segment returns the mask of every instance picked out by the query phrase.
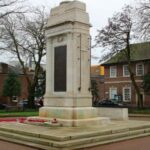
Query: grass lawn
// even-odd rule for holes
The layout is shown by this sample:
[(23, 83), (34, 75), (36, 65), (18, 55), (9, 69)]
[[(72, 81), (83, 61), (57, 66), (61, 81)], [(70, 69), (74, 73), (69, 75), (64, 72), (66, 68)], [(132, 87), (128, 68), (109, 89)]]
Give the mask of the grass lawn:
[(150, 114), (150, 108), (145, 108), (141, 109), (135, 108), (129, 108), (129, 113), (132, 114)]
[[(39, 110), (37, 109), (25, 109), (24, 111), (10, 110), (12, 111), (0, 110), (0, 115), (1, 119), (3, 117), (25, 117), (34, 116), (38, 116), (39, 114)], [(150, 114), (150, 108), (139, 109), (137, 108), (129, 108), (129, 114)]]
[(13, 111), (0, 110), (0, 117), (23, 117), (34, 116), (38, 116), (39, 111), (34, 109), (26, 109), (23, 111), (19, 111), (11, 110)]

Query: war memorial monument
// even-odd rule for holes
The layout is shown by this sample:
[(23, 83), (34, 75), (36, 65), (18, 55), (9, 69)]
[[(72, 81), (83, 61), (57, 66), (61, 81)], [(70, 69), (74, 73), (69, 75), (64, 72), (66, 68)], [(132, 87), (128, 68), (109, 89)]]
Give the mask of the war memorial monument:
[(91, 85), (90, 80), (90, 69), (91, 65), (90, 58), (90, 33), (89, 35), (91, 25), (90, 25), (88, 12), (87, 14), (85, 4), (77, 1), (72, 2), (66, 1), (62, 1), (58, 7), (52, 9), (46, 28), (47, 46), (47, 51), (46, 84), (46, 93), (44, 97), (44, 107), (40, 109), (39, 115), (40, 117), (57, 118), (63, 126), (77, 126), (89, 124), (93, 124), (98, 125), (103, 122), (108, 121), (108, 118), (102, 118), (98, 117), (96, 108), (92, 107)]
[[(128, 120), (128, 112), (127, 108), (96, 108), (92, 107), (91, 87), (90, 80), (90, 68), (91, 62), (90, 54), (91, 56), (90, 47), (90, 26), (89, 16), (86, 10), (86, 5), (82, 2), (74, 0), (76, 1), (64, 1), (60, 3), (60, 5), (52, 9), (48, 21), (46, 28), (47, 48), (46, 78), (46, 92), (44, 98), (44, 106), (39, 111), (39, 116), (34, 117), (32, 116), (27, 119), (24, 123), (19, 122), (11, 123), (0, 123), (0, 139), (41, 149), (50, 150), (61, 150), (84, 149), (95, 146), (110, 143), (141, 137), (148, 136), (150, 135), (150, 122), (146, 121), (138, 121)], [(45, 120), (45, 123), (36, 123), (36, 120)], [(29, 119), (35, 120), (35, 123), (30, 123)]]

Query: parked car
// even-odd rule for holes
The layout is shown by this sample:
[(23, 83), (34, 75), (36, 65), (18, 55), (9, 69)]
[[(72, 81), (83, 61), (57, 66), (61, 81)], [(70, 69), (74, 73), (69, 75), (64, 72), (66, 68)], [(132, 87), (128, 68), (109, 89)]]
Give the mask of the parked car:
[(0, 109), (5, 109), (6, 108), (6, 104), (1, 104), (0, 102)]
[(28, 106), (28, 100), (26, 99), (22, 99), (24, 100), (20, 100), (18, 104), (19, 107), (23, 108), (27, 108)]
[(98, 101), (97, 105), (96, 106), (109, 107), (113, 107), (120, 106), (120, 104), (113, 101), (114, 100), (107, 99), (105, 100)]

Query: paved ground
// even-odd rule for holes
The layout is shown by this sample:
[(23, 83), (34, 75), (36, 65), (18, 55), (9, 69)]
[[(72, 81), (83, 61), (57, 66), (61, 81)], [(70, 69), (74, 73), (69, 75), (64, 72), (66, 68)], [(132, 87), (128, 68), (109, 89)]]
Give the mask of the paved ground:
[[(137, 139), (121, 142), (105, 145), (91, 148), (85, 149), (83, 150), (150, 150), (150, 135), (149, 137), (141, 138), (142, 139)], [(0, 150), (39, 150), (36, 148), (32, 148), (24, 146), (11, 143), (10, 142), (0, 141)], [(55, 135), (60, 134), (59, 130), (56, 132), (55, 130)], [(139, 119), (141, 120), (148, 120), (149, 122), (149, 119)], [(133, 123), (137, 123), (135, 122), (133, 121)], [(32, 131), (34, 130), (36, 129), (32, 129)], [(67, 130), (66, 128), (65, 132), (66, 134), (66, 130)], [(12, 124), (11, 127), (13, 127)], [(86, 131), (85, 129), (84, 133)], [(138, 120), (138, 119), (134, 119), (137, 120)], [(82, 130), (84, 130), (83, 128)], [(44, 132), (43, 130), (42, 132)], [(46, 130), (45, 132), (47, 132)]]
[(131, 140), (122, 142), (115, 143), (102, 146), (90, 148), (87, 150), (150, 150), (150, 137), (146, 137), (144, 138)]
[(146, 121), (150, 121), (150, 117), (131, 117), (128, 119), (133, 120), (139, 120)]
[[(150, 137), (144, 137), (146, 138), (137, 139), (121, 142), (105, 145), (91, 148), (85, 149), (83, 150), (150, 150)], [(3, 150), (39, 150), (37, 149), (24, 146), (11, 143), (3, 141), (0, 141), (0, 149)]]
[(0, 150), (38, 150), (33, 148), (32, 148), (20, 145), (11, 143), (10, 142), (0, 141)]

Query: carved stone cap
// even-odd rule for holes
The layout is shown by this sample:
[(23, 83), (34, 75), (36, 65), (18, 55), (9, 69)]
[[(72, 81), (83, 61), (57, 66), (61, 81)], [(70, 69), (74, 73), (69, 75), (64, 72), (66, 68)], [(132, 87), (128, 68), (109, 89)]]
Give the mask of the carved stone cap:
[(59, 4), (61, 5), (66, 4), (72, 2), (70, 1), (63, 1)]
[(78, 22), (90, 25), (89, 20), (89, 16), (87, 12), (86, 11), (86, 7), (85, 3), (75, 0), (73, 1), (65, 1), (61, 2), (59, 6), (52, 9), (51, 10), (50, 16), (48, 20), (48, 23), (46, 27), (56, 26), (57, 25), (62, 24), (62, 23), (71, 21), (72, 22)]

